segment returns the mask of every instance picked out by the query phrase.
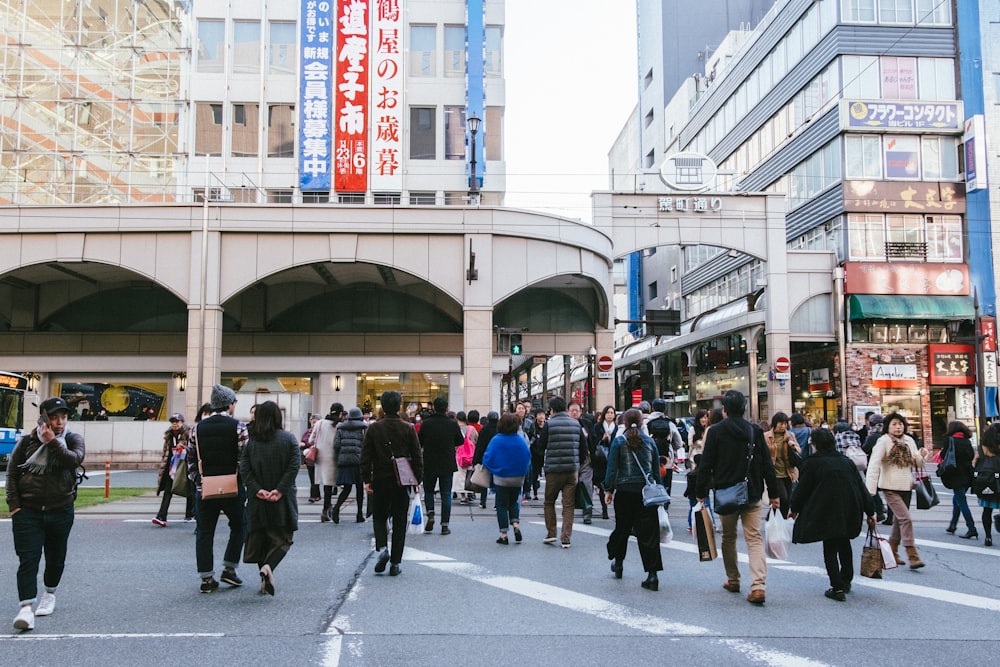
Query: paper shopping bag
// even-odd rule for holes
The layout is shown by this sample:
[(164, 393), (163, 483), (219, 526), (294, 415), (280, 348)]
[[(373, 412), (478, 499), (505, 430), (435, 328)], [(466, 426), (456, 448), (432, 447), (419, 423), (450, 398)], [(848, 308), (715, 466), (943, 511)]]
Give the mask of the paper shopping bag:
[(718, 556), (715, 539), (714, 527), (711, 514), (707, 508), (701, 507), (699, 510), (696, 506), (694, 513), (695, 525), (699, 557), (699, 561), (710, 561), (715, 560)]

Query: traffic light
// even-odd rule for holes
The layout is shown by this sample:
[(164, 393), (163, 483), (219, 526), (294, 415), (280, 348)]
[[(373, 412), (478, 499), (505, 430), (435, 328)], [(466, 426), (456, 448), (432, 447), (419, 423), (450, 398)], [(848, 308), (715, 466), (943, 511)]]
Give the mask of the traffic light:
[(511, 355), (518, 355), (522, 354), (522, 338), (521, 334), (511, 334), (510, 339), (510, 351)]

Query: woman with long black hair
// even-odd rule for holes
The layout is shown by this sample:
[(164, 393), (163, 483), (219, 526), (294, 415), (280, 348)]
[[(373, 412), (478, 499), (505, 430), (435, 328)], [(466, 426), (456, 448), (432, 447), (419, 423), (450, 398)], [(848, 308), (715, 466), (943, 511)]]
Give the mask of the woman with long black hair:
[[(1000, 456), (1000, 422), (994, 422), (984, 432), (981, 443), (974, 462), (974, 471), (987, 468), (994, 469), (998, 466), (993, 462)], [(992, 546), (993, 510), (1000, 510), (1000, 500), (995, 497), (985, 498), (979, 495), (979, 505), (983, 508), (981, 518), (985, 536), (984, 546)], [(998, 515), (996, 523), (1000, 524), (1000, 515)], [(997, 530), (1000, 531), (1000, 525), (997, 525)]]
[(968, 531), (959, 537), (966, 539), (978, 538), (978, 532), (965, 494), (972, 485), (973, 477), (973, 462), (975, 455), (971, 442), (971, 430), (960, 421), (952, 421), (947, 425), (946, 434), (948, 438), (940, 453), (942, 461), (953, 448), (956, 466), (945, 471), (939, 463), (938, 470), (944, 486), (952, 490), (952, 515), (946, 532), (952, 534), (956, 532), (960, 514), (964, 518)]
[(655, 442), (648, 436), (642, 433), (643, 416), (641, 411), (633, 408), (624, 413), (623, 424), (626, 430), (612, 441), (608, 458), (608, 467), (604, 485), (607, 504), (614, 501), (615, 517), (615, 527), (610, 536), (607, 544), (608, 558), (613, 561), (611, 568), (617, 578), (621, 578), (629, 539), (632, 533), (636, 535), (640, 556), (648, 578), (640, 585), (649, 590), (658, 591), (658, 572), (663, 569), (659, 540), (659, 525), (656, 506), (647, 507), (643, 503), (642, 491), (649, 477), (662, 484), (658, 461), (658, 452)]

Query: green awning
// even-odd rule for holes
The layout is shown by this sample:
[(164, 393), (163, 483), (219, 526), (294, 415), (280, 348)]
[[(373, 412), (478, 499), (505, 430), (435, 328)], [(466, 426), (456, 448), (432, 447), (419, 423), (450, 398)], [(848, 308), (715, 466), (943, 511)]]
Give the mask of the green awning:
[(972, 298), (967, 296), (925, 296), (903, 295), (850, 295), (849, 300), (849, 316), (851, 320), (870, 319), (911, 320), (940, 320), (963, 319), (970, 320), (974, 318), (974, 308)]

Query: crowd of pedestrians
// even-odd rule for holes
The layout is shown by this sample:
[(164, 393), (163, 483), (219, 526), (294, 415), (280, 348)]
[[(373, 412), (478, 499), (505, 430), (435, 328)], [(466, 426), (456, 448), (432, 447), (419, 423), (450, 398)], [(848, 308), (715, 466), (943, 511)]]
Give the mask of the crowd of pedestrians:
[[(217, 384), (191, 427), (178, 412), (170, 416), (156, 488), (163, 498), (152, 524), (165, 528), (172, 496), (185, 494), (184, 520), (196, 522), (195, 560), (202, 593), (212, 593), (223, 583), (236, 588), (244, 583), (237, 571), (240, 561), (257, 566), (261, 593), (275, 595), (275, 570), (289, 552), (299, 520), (295, 480), (303, 463), (309, 471), (309, 503), (322, 501), (321, 521), (339, 524), (342, 508), (353, 498), (358, 524), (371, 518), (376, 550), (374, 572), (400, 576), (410, 512), (418, 499), (424, 508), (423, 532), (450, 535), (453, 500), (485, 506), (492, 494), (501, 547), (527, 541), (520, 521), (522, 504), (543, 497), (544, 545), (570, 549), (578, 509), (585, 525), (593, 522), (595, 490), (602, 520), (615, 520), (606, 548), (613, 578), (622, 579), (629, 542), (634, 535), (645, 577), (641, 588), (657, 592), (663, 564), (660, 542), (664, 527), (659, 503), (644, 500), (647, 485), (663, 484), (669, 492), (674, 471), (685, 472), (691, 509), (701, 502), (711, 514), (713, 492), (746, 489), (737, 505), (719, 508), (725, 591), (740, 593), (743, 581), (737, 556), (738, 525), (748, 552), (750, 604), (765, 604), (767, 566), (762, 532), (763, 510), (768, 506), (795, 521), (792, 542), (821, 542), (830, 586), (824, 595), (839, 602), (847, 598), (854, 574), (852, 544), (867, 520), (872, 527), (879, 520), (892, 526), (889, 543), (898, 563), (921, 569), (910, 512), (914, 473), (932, 454), (913, 439), (904, 414), (868, 414), (861, 430), (845, 422), (813, 429), (801, 413), (776, 413), (761, 426), (748, 421), (746, 396), (728, 390), (717, 409), (698, 411), (690, 427), (666, 415), (663, 399), (641, 403), (621, 414), (610, 404), (595, 415), (585, 414), (580, 403), (551, 396), (546, 411), (524, 402), (503, 413), (451, 412), (444, 396), (414, 415), (404, 412), (400, 392), (388, 391), (380, 396), (381, 416), (372, 420), (360, 408), (334, 403), (324, 418), (313, 414), (301, 438), (283, 429), (281, 409), (270, 400), (253, 407), (248, 425), (232, 417), (238, 397), (230, 388)], [(42, 420), (16, 447), (9, 463), (6, 492), (19, 564), (17, 579), (20, 606), (13, 627), (33, 630), (36, 616), (51, 615), (64, 567), (79, 468), (84, 459), (84, 439), (66, 428), (69, 409), (60, 397), (41, 403)], [(953, 491), (952, 517), (946, 532), (955, 534), (960, 517), (966, 524), (965, 540), (979, 537), (966, 495), (971, 489), (979, 495), (986, 546), (992, 546), (992, 528), (1000, 529), (997, 501), (973, 487), (977, 469), (1000, 469), (1000, 424), (991, 426), (974, 449), (968, 427), (952, 421), (939, 459), (942, 482)], [(215, 533), (222, 514), (228, 519), (229, 533), (217, 581), (213, 549)], [(43, 595), (37, 599), (37, 574), (44, 555)], [(907, 562), (897, 554), (905, 546)], [(229, 490), (225, 478), (237, 479)]]

